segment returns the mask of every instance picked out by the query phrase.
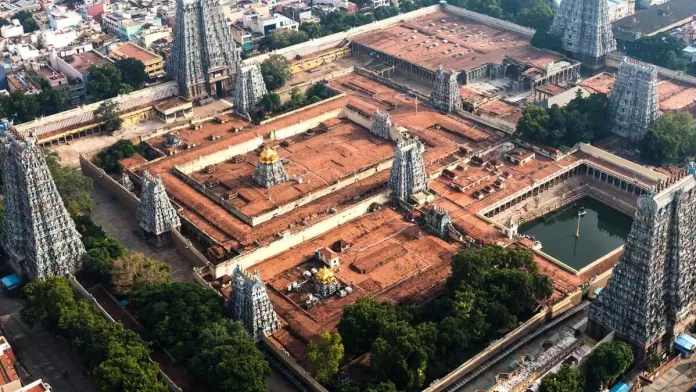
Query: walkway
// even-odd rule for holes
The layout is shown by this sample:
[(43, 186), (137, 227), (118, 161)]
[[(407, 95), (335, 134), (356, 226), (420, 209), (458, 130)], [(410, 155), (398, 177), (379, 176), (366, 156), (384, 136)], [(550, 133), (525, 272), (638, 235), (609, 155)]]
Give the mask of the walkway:
[(640, 389), (641, 392), (687, 392), (696, 382), (696, 356), (692, 356), (692, 357), (680, 359), (678, 364), (660, 376), (651, 384)]
[[(31, 374), (31, 380), (42, 379), (51, 385), (55, 392), (88, 392), (97, 391), (92, 377), (86, 375), (86, 370), (82, 365), (79, 358), (73, 353), (68, 343), (59, 339), (40, 325), (30, 328), (20, 318), (21, 303), (16, 299), (7, 297), (4, 293), (0, 296), (0, 323), (3, 335), (7, 338), (19, 362)], [(67, 379), (62, 376), (66, 371), (68, 375)]]

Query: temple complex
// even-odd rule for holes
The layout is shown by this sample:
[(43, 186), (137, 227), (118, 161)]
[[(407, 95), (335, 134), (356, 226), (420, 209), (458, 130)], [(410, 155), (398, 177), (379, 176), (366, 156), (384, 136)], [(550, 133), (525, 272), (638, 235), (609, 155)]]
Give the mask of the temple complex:
[(279, 157), (277, 152), (270, 146), (266, 146), (259, 156), (259, 162), (256, 167), (253, 177), (254, 181), (265, 188), (271, 188), (284, 182), (287, 181), (287, 175), (280, 158)]
[(427, 175), (423, 160), (424, 147), (417, 137), (400, 139), (394, 150), (394, 159), (389, 179), (389, 187), (391, 191), (392, 198), (407, 201), (415, 194), (427, 190)]
[(3, 188), (5, 212), (3, 218), (2, 243), (4, 249), (10, 257), (11, 265), (32, 280), (70, 273), (76, 270), (85, 251), (74, 223), (67, 211), (53, 181), (41, 148), (36, 145), (36, 139), (31, 136), (19, 141), (10, 135), (4, 135), (2, 142), (4, 147), (3, 156)]
[(612, 276), (596, 302), (591, 305), (589, 317), (595, 333), (599, 336), (604, 332), (615, 331), (617, 335), (633, 344), (643, 355), (650, 348), (655, 346), (668, 348), (676, 336), (694, 321), (695, 316), (692, 311), (696, 298), (693, 288), (696, 283), (696, 245), (693, 240), (696, 229), (696, 195), (696, 166), (692, 163), (689, 169), (670, 178), (656, 187), (653, 193), (645, 194), (639, 199), (632, 227), (621, 258), (614, 269)]
[(254, 64), (249, 66), (242, 66), (238, 68), (235, 87), (235, 109), (240, 113), (247, 114), (260, 103), (262, 98), (267, 92), (266, 86), (263, 80), (259, 64)]
[(371, 128), (371, 132), (380, 137), (388, 140), (391, 138), (390, 135), (389, 130), (392, 125), (392, 121), (390, 115), (387, 113), (381, 113), (378, 109), (373, 115), (373, 123)]
[(142, 189), (140, 197), (140, 202), (137, 212), (137, 220), (140, 227), (146, 235), (154, 236), (155, 243), (159, 246), (163, 245), (166, 241), (164, 234), (181, 225), (178, 214), (172, 205), (166, 193), (161, 176), (153, 177), (148, 172), (144, 172), (142, 176)]
[(658, 74), (655, 66), (625, 59), (620, 65), (616, 81), (610, 99), (610, 109), (612, 121), (612, 132), (634, 141), (641, 140), (651, 124), (658, 118), (659, 111), (658, 102)]
[(232, 294), (228, 302), (227, 307), (231, 309), (233, 318), (242, 322), (256, 342), (259, 341), (263, 335), (269, 335), (276, 331), (280, 328), (280, 324), (267, 295), (265, 285), (261, 279), (258, 271), (255, 271), (253, 275), (238, 266), (232, 277), (233, 281)]
[(176, 15), (176, 27), (174, 31), (172, 51), (167, 63), (168, 76), (178, 83), (180, 95), (192, 101), (197, 101), (203, 99), (213, 99), (228, 96), (233, 86), (233, 77), (235, 73), (236, 64), (240, 57), (227, 22), (220, 5), (219, 0), (177, 0)]
[(617, 49), (609, 18), (608, 5), (608, 0), (578, 0), (576, 1), (563, 1), (555, 16), (549, 33), (560, 37), (563, 45), (563, 49), (576, 56), (582, 63), (584, 67), (594, 70), (604, 67), (604, 56)]

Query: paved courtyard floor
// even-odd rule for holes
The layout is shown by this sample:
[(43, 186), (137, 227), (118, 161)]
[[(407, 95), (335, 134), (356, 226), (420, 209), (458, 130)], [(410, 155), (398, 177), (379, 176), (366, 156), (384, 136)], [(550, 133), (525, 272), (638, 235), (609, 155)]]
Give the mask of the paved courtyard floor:
[(691, 356), (693, 357), (681, 359), (677, 365), (657, 378), (653, 383), (640, 389), (641, 392), (685, 392), (689, 391), (696, 381), (696, 356)]
[[(55, 392), (91, 392), (96, 390), (93, 379), (87, 374), (79, 359), (72, 351), (68, 343), (56, 337), (42, 326), (38, 325), (32, 328), (25, 324), (20, 318), (21, 302), (17, 299), (0, 294), (0, 324), (2, 328), (2, 333), (8, 340), (18, 360), (24, 369), (31, 375), (30, 380), (42, 379), (49, 384)], [(67, 377), (63, 376), (67, 371)]]

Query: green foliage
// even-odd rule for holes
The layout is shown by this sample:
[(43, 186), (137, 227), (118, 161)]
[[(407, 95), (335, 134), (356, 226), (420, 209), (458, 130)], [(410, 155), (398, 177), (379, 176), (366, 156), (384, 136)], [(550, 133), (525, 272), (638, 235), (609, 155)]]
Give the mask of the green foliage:
[(275, 90), (283, 86), (291, 77), (290, 68), (290, 62), (284, 56), (278, 55), (271, 55), (261, 63), (261, 70), (264, 82), (269, 91)]
[(101, 226), (97, 225), (87, 216), (78, 215), (72, 217), (76, 228), (78, 232), (82, 237), (82, 241), (85, 246), (89, 249), (89, 239), (102, 239), (106, 238), (106, 234)]
[(387, 302), (378, 302), (369, 297), (363, 296), (357, 299), (355, 303), (344, 307), (343, 315), (338, 325), (338, 330), (342, 338), (346, 351), (353, 354), (366, 352), (372, 345), (375, 340), (382, 335), (387, 325), (397, 321), (397, 314), (393, 306)]
[(279, 95), (275, 93), (271, 92), (266, 94), (262, 97), (261, 104), (264, 109), (268, 112), (276, 112), (280, 110), (281, 104), (281, 99)]
[(113, 174), (119, 171), (118, 161), (122, 159), (131, 157), (136, 153), (143, 155), (145, 155), (144, 146), (137, 146), (128, 140), (119, 140), (108, 148), (100, 152), (94, 157), (93, 162), (99, 167), (103, 169), (106, 173)]
[(270, 369), (262, 354), (258, 351), (253, 342), (241, 323), (226, 318), (209, 324), (202, 328), (196, 344), (197, 349), (196, 353), (188, 362), (188, 370), (206, 385), (210, 391), (218, 391), (265, 392), (265, 380), (270, 374)]
[(42, 322), (51, 330), (70, 341), (72, 347), (94, 374), (98, 390), (104, 392), (116, 392), (125, 391), (130, 392), (143, 391), (164, 392), (167, 388), (159, 381), (157, 366), (149, 360), (149, 350), (136, 333), (123, 329), (122, 325), (105, 320), (84, 300), (76, 300), (74, 292), (65, 276), (55, 276), (28, 284), (24, 289), (25, 299), (21, 313), (22, 319), (30, 325)]
[(120, 90), (122, 79), (122, 74), (114, 64), (107, 63), (99, 66), (93, 65), (88, 68), (89, 77), (89, 81), (88, 85), (89, 93), (94, 99), (98, 101), (103, 100), (117, 96)]
[[(280, 96), (274, 93), (269, 93), (264, 96), (261, 103), (263, 108), (263, 112), (278, 114), (290, 111), (312, 104), (316, 103), (333, 96), (337, 93), (327, 86), (325, 81), (320, 81), (311, 86), (305, 93), (300, 88), (296, 87), (291, 90), (290, 100), (280, 105)], [(256, 117), (261, 118), (264, 116), (259, 113)]]
[(538, 31), (548, 31), (553, 21), (555, 13), (546, 1), (542, 0), (536, 0), (529, 8), (525, 8), (514, 17), (515, 23), (535, 29)]
[(539, 387), (539, 392), (583, 392), (584, 388), (584, 382), (582, 374), (577, 368), (564, 365), (556, 372), (557, 373), (546, 376), (542, 381)]
[(307, 359), (309, 370), (313, 377), (318, 381), (325, 384), (331, 381), (335, 377), (339, 370), (339, 365), (344, 353), (344, 348), (339, 334), (325, 332), (319, 335), (318, 341), (311, 341), (308, 346)]
[(607, 134), (609, 123), (609, 101), (605, 94), (593, 94), (586, 98), (576, 97), (565, 107), (561, 108), (555, 105), (549, 109), (545, 109), (538, 106), (532, 105), (524, 109), (522, 118), (517, 124), (517, 133), (526, 139), (538, 142), (556, 148), (564, 148), (571, 147), (579, 142), (590, 142), (598, 139)]
[(641, 157), (652, 164), (658, 166), (666, 164), (678, 164), (696, 155), (696, 125), (694, 125), (694, 118), (687, 112), (682, 112), (676, 113), (670, 112), (659, 118), (648, 131), (643, 138), (641, 148)]
[(92, 179), (84, 175), (76, 168), (59, 165), (58, 156), (54, 151), (44, 150), (46, 162), (57, 189), (68, 212), (72, 215), (78, 215), (88, 213), (92, 207), (92, 201), (90, 193), (93, 187)]
[(628, 55), (637, 59), (674, 70), (687, 71), (687, 62), (681, 55), (685, 46), (683, 42), (679, 39), (671, 36), (667, 33), (661, 33), (656, 35), (642, 38), (627, 44), (625, 50)]
[(563, 51), (562, 42), (559, 36), (554, 35), (550, 34), (545, 30), (537, 30), (533, 36), (531, 40), (531, 45), (538, 48), (543, 49), (547, 49), (552, 51), (561, 52)]
[(652, 348), (647, 352), (644, 366), (647, 373), (651, 373), (659, 367), (662, 361), (662, 357), (655, 348)]
[(171, 283), (169, 284), (148, 284), (138, 289), (133, 296), (133, 301), (136, 306), (138, 318), (150, 332), (153, 339), (167, 349), (179, 360), (190, 358), (197, 349), (195, 341), (202, 326), (219, 321), (223, 316), (223, 299), (214, 292), (195, 283)]
[(111, 286), (116, 294), (124, 296), (130, 295), (135, 290), (143, 285), (150, 283), (157, 284), (167, 283), (171, 281), (171, 268), (169, 264), (159, 262), (138, 252), (129, 252), (112, 261), (110, 273)]
[(310, 39), (319, 38), (325, 35), (324, 27), (319, 23), (313, 22), (305, 22), (300, 25), (299, 30), (307, 34)]
[(13, 15), (10, 19), (18, 19), (23, 27), (25, 34), (33, 32), (40, 29), (39, 28), (38, 24), (31, 13), (27, 11), (19, 11)]
[(373, 15), (368, 13), (352, 14), (348, 14), (343, 11), (334, 11), (322, 17), (321, 23), (327, 35), (348, 30), (348, 29), (373, 22), (375, 19)]
[(594, 349), (588, 358), (584, 366), (585, 386), (585, 391), (590, 392), (600, 391), (601, 389), (620, 376), (626, 371), (634, 360), (634, 356), (630, 346), (626, 342), (613, 341), (606, 343), (602, 343)]
[(399, 392), (393, 382), (380, 382), (380, 383), (375, 385), (371, 385), (366, 388), (365, 392)]
[(381, 337), (377, 338), (374, 342), (371, 349), (371, 365), (379, 379), (392, 381), (397, 388), (409, 390), (420, 389), (425, 381), (425, 372), (428, 361), (434, 353), (434, 325), (430, 323), (424, 323), (415, 328), (405, 321), (400, 321), (387, 325)]
[(145, 66), (142, 61), (130, 58), (126, 58), (115, 62), (116, 67), (120, 72), (122, 76), (122, 82), (130, 86), (134, 89), (139, 89), (143, 87), (145, 83), (149, 81), (149, 77), (145, 70)]
[(399, 8), (390, 6), (380, 6), (382, 7), (378, 7), (373, 10), (373, 16), (375, 20), (381, 20), (398, 15), (399, 13)]
[(259, 50), (263, 51), (266, 50), (275, 50), (302, 43), (308, 41), (310, 37), (306, 32), (286, 29), (277, 29), (266, 35), (259, 43)]
[(98, 108), (94, 110), (93, 114), (95, 122), (102, 123), (103, 128), (108, 132), (112, 132), (120, 129), (123, 121), (120, 117), (118, 113), (118, 106), (116, 102), (109, 100), (101, 103)]

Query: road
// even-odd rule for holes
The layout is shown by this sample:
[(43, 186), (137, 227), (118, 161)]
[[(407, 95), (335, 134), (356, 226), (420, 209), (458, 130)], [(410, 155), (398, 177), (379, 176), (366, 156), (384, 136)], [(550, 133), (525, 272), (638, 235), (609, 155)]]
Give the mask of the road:
[[(90, 392), (96, 390), (93, 379), (88, 376), (78, 357), (73, 353), (68, 343), (56, 337), (41, 325), (31, 328), (22, 321), (19, 314), (22, 306), (19, 300), (9, 297), (3, 293), (0, 297), (0, 323), (3, 334), (9, 342), (22, 367), (30, 373), (32, 380), (41, 378), (52, 386), (53, 390), (57, 392)], [(68, 376), (64, 377), (66, 371)]]

